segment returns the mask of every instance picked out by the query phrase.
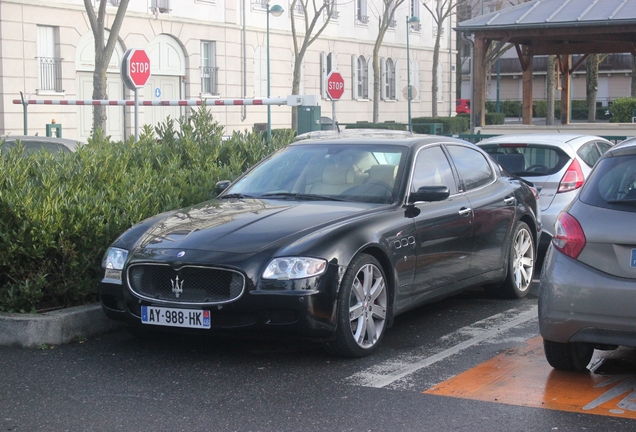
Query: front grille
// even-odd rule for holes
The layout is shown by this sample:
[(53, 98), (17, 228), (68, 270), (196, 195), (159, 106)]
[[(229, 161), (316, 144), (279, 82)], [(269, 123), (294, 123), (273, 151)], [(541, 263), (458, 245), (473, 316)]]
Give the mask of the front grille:
[(128, 285), (132, 292), (144, 298), (161, 301), (188, 303), (225, 303), (237, 299), (242, 294), (245, 283), (243, 275), (238, 272), (224, 269), (190, 266), (185, 266), (176, 270), (166, 264), (138, 264), (128, 267)]

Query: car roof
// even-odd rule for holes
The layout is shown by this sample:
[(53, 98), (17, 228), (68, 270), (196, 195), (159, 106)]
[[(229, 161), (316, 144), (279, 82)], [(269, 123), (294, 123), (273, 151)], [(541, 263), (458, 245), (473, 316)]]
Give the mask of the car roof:
[(501, 143), (517, 143), (540, 144), (548, 144), (557, 145), (571, 142), (578, 139), (589, 140), (594, 139), (604, 141), (608, 141), (600, 136), (591, 135), (553, 132), (555, 133), (537, 133), (515, 134), (506, 134), (488, 138), (481, 141), (476, 145), (496, 144)]
[(406, 131), (375, 129), (346, 129), (341, 131), (327, 130), (310, 132), (297, 136), (295, 140), (291, 145), (299, 145), (321, 143), (328, 142), (334, 144), (396, 144), (409, 147), (420, 144), (424, 144), (444, 142), (453, 142), (472, 145), (473, 144), (463, 140), (440, 135), (435, 135), (417, 134)]
[(80, 142), (71, 139), (55, 137), (19, 135), (8, 135), (6, 136), (0, 137), (0, 142), (4, 141), (11, 143), (15, 142), (19, 140), (34, 142), (42, 142), (55, 143), (63, 145), (70, 149), (71, 151), (75, 151), (80, 143)]

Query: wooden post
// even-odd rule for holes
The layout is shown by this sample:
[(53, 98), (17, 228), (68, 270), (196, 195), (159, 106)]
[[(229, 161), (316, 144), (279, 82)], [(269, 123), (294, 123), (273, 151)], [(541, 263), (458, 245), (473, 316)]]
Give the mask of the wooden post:
[(523, 102), (522, 103), (522, 123), (525, 125), (530, 125), (534, 123), (532, 122), (533, 114), (533, 56), (528, 47), (524, 47), (523, 52), (524, 61), (521, 66), (524, 66), (523, 72), (522, 95)]
[(475, 41), (474, 51), (473, 74), (473, 97), (471, 103), (471, 110), (474, 110), (474, 127), (481, 127), (485, 125), (485, 121), (486, 79), (485, 61), (487, 46), (486, 39), (479, 37), (477, 37)]
[(558, 58), (558, 63), (560, 71), (561, 85), (561, 124), (565, 125), (570, 123), (571, 120), (570, 115), (571, 81), (570, 69), (571, 59), (571, 55), (560, 55)]

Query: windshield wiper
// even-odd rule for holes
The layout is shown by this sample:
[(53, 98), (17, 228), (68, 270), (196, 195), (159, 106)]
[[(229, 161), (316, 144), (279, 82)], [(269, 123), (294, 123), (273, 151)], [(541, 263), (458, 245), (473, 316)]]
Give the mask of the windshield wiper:
[(636, 199), (632, 199), (634, 198), (630, 199), (624, 199), (608, 200), (607, 203), (610, 204), (619, 204), (636, 205)]
[(235, 198), (239, 199), (248, 198), (254, 198), (251, 196), (238, 193), (231, 193), (233, 194), (228, 194), (218, 197), (218, 199), (230, 199)]
[(278, 192), (276, 193), (270, 193), (264, 194), (260, 197), (275, 198), (277, 197), (294, 199), (300, 201), (321, 201), (325, 200), (330, 201), (349, 201), (343, 198), (333, 196), (325, 195), (312, 194), (298, 193), (294, 193)]

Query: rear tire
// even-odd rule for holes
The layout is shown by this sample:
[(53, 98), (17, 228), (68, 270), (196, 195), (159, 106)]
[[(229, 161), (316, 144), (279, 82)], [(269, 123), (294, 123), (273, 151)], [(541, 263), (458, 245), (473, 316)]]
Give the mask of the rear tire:
[(562, 343), (550, 341), (544, 339), (544, 348), (545, 356), (549, 364), (555, 369), (567, 371), (584, 371), (592, 358), (595, 349), (591, 345), (582, 343)]
[(387, 280), (380, 264), (374, 257), (366, 254), (361, 254), (352, 261), (343, 279), (340, 289), (337, 308), (338, 322), (334, 341), (325, 342), (325, 349), (328, 353), (342, 356), (358, 358), (367, 356), (376, 351), (384, 335), (387, 324), (388, 301), (389, 297), (388, 292)]
[(520, 221), (515, 228), (510, 242), (508, 262), (508, 268), (506, 279), (500, 284), (486, 287), (488, 291), (502, 298), (508, 298), (512, 299), (525, 297), (529, 291), (534, 271), (535, 261), (535, 247), (534, 240), (529, 226), (525, 223)]

